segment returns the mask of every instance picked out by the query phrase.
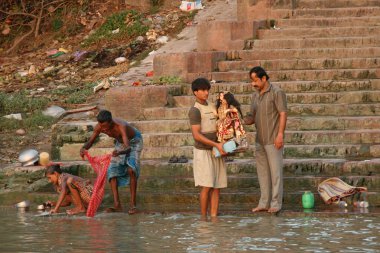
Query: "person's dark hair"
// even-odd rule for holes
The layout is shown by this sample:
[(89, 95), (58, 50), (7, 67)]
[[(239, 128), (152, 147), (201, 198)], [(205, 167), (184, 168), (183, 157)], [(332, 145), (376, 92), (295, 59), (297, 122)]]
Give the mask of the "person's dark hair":
[(261, 79), (265, 76), (267, 81), (268, 79), (269, 81), (269, 77), (266, 72), (262, 67), (258, 66), (257, 66), (255, 67), (254, 67), (250, 70), (249, 75), (251, 78), (252, 73), (256, 73), (256, 76)]
[(112, 115), (110, 111), (106, 110), (103, 110), (99, 111), (99, 112), (97, 116), (97, 120), (99, 123), (110, 122), (112, 121)]
[(45, 172), (45, 176), (52, 174), (55, 172), (56, 172), (60, 174), (62, 173), (62, 171), (59, 164), (54, 164), (49, 166), (48, 166)]
[(210, 82), (207, 79), (203, 78), (197, 78), (192, 82), (192, 86), (191, 87), (193, 92), (200, 90), (210, 90), (211, 86)]
[(229, 92), (228, 92), (224, 94), (224, 98), (226, 101), (229, 107), (230, 105), (234, 106), (237, 109), (241, 116), (242, 117), (243, 117), (242, 110), (241, 112), (241, 107), (240, 103), (236, 100), (233, 94)]

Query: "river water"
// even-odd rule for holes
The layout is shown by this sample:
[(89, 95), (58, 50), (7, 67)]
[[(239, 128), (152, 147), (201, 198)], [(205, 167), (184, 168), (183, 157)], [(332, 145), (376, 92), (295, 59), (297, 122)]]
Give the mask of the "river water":
[(359, 216), (322, 218), (318, 217), (286, 217), (265, 215), (257, 216), (221, 216), (213, 220), (203, 220), (196, 214), (138, 214), (131, 216), (125, 213), (111, 214), (101, 213), (92, 218), (81, 216), (70, 217), (66, 215), (60, 216), (38, 217), (36, 212), (19, 212), (13, 210), (0, 210), (0, 252), (187, 252), (191, 253), (222, 252), (248, 252), (252, 251), (275, 252), (380, 252), (380, 217), (367, 217)]

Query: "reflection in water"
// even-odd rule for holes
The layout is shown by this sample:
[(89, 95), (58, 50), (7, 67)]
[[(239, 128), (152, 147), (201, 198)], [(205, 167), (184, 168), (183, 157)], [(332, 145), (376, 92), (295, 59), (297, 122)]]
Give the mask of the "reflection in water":
[(95, 218), (62, 216), (36, 217), (34, 212), (17, 212), (13, 211), (0, 212), (0, 252), (178, 252), (201, 253), (238, 252), (253, 251), (278, 252), (380, 252), (379, 234), (380, 230), (380, 217), (328, 218), (312, 218), (308, 217), (290, 218), (273, 216), (249, 217), (223, 216), (213, 219), (202, 220), (198, 215), (175, 214), (165, 215), (158, 214), (148, 215), (141, 214), (132, 216), (123, 213), (113, 214), (99, 214)]

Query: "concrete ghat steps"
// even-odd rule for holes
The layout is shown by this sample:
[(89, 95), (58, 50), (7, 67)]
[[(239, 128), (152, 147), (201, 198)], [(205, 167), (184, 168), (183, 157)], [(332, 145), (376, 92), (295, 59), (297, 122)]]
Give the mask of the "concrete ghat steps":
[(371, 58), (340, 58), (334, 59), (330, 58), (326, 59), (304, 59), (262, 60), (240, 61), (222, 61), (218, 62), (218, 70), (222, 72), (228, 71), (239, 70), (248, 71), (255, 66), (261, 66), (265, 69), (273, 71), (280, 70), (310, 70), (333, 69), (361, 69), (365, 66), (370, 69), (377, 68), (380, 64), (380, 57), (375, 57)]
[[(309, 117), (289, 117), (287, 123), (287, 130), (342, 130), (349, 129), (353, 130), (364, 129), (380, 129), (380, 116), (364, 117), (365, 116), (349, 117), (340, 117), (338, 118), (334, 116), (316, 117)], [(178, 120), (156, 120), (136, 121), (130, 122), (144, 133), (171, 133), (190, 132), (190, 127), (188, 119), (182, 119)], [(250, 131), (254, 128), (246, 125), (245, 129)]]
[[(296, 70), (274, 71), (268, 71), (268, 75), (274, 80), (279, 81), (288, 81), (292, 80), (296, 81), (307, 80), (339, 80), (372, 79), (376, 79), (380, 78), (380, 68), (374, 68), (370, 69), (337, 69), (315, 70)], [(220, 81), (232, 82), (237, 81), (249, 81), (248, 71), (229, 71), (227, 72), (212, 72), (211, 77), (213, 80)]]
[(307, 38), (277, 39), (253, 40), (253, 44), (254, 48), (259, 48), (268, 49), (275, 48), (279, 49), (281, 48), (286, 49), (295, 48), (336, 48), (359, 47), (367, 47), (378, 46), (380, 43), (380, 36), (376, 36), (376, 34), (364, 37), (363, 36), (351, 37), (314, 38)]
[[(380, 157), (380, 145), (372, 144), (328, 144), (298, 145), (286, 144), (284, 151), (284, 158), (336, 158), (359, 159), (370, 159)], [(174, 155), (179, 157), (183, 155), (187, 157), (193, 157), (193, 146), (183, 146), (179, 147), (145, 147), (142, 154), (142, 159), (157, 159), (164, 158), (168, 159)], [(255, 156), (255, 148), (252, 144), (246, 152), (235, 155), (235, 158), (239, 159), (243, 157), (249, 158)]]
[(338, 27), (349, 27), (353, 25), (358, 26), (376, 26), (380, 25), (380, 16), (376, 16), (360, 17), (339, 17), (335, 16), (331, 17), (325, 17), (301, 18), (281, 19), (277, 19), (275, 22), (276, 27), (281, 28), (288, 28), (299, 27), (297, 28), (306, 27), (310, 29), (324, 27), (329, 27), (333, 28)]
[(302, 9), (305, 8), (313, 9), (326, 8), (332, 8), (363, 7), (380, 7), (380, 2), (377, 0), (341, 0), (327, 1), (305, 0), (298, 0), (296, 3), (296, 8)]
[[(380, 90), (375, 90), (373, 91), (360, 91), (338, 92), (311, 93), (310, 92), (302, 93), (287, 93), (286, 95), (288, 104), (305, 103), (311, 104), (332, 103), (340, 104), (349, 102), (353, 104), (356, 103), (360, 104), (365, 103), (372, 103), (380, 102)], [(174, 102), (175, 107), (183, 107), (190, 108), (194, 104), (195, 100), (195, 96), (173, 96)], [(235, 98), (243, 105), (251, 105), (251, 100), (252, 94), (235, 94)], [(209, 100), (212, 102), (216, 100), (215, 98)]]
[[(310, 92), (341, 92), (348, 91), (371, 90), (380, 90), (380, 79), (366, 79), (368, 80), (338, 81), (331, 80), (311, 81), (287, 81), (277, 82), (275, 81), (271, 83), (278, 86), (282, 89), (287, 93)], [(213, 84), (210, 91), (211, 95), (211, 98), (215, 98), (214, 94), (218, 92), (230, 91), (234, 94), (244, 94), (248, 93), (251, 94), (255, 91), (251, 84), (246, 82), (223, 82)], [(174, 96), (181, 95), (189, 95), (194, 96), (189, 83), (184, 85), (180, 87), (181, 91), (177, 93), (173, 94)]]
[(356, 17), (375, 16), (379, 16), (380, 14), (380, 7), (376, 7), (370, 6), (372, 7), (360, 7), (338, 8), (329, 8), (307, 9), (296, 9), (292, 12), (292, 16), (293, 18), (302, 17), (300, 18), (311, 17), (315, 18), (318, 17)]
[[(374, 130), (336, 130), (338, 131), (330, 130), (308, 131), (287, 131), (285, 138), (285, 143), (292, 144), (298, 144), (302, 145), (311, 144), (373, 144), (380, 143), (380, 131), (376, 129)], [(175, 147), (191, 145), (194, 143), (191, 133), (173, 133), (169, 135), (164, 133), (162, 134), (144, 134), (144, 145), (151, 147), (166, 147), (164, 146)], [(247, 136), (250, 143), (254, 143), (255, 137), (253, 133), (248, 133)]]
[[(292, 104), (288, 105), (288, 112), (289, 116), (376, 116), (380, 115), (380, 106), (377, 102), (376, 104)], [(188, 119), (188, 114), (189, 108), (180, 108), (178, 107), (174, 108), (157, 107), (153, 108), (148, 108), (144, 109), (144, 118), (147, 120), (153, 120), (165, 118), (166, 119)], [(250, 106), (248, 105), (242, 105), (242, 112), (250, 112)]]
[[(139, 180), (138, 191), (153, 191), (157, 189), (161, 191), (169, 190), (171, 189), (176, 192), (197, 192), (193, 176), (185, 177), (175, 177), (171, 176), (163, 177), (164, 176), (156, 177), (146, 177), (142, 176)], [(330, 177), (328, 176), (284, 176), (284, 191), (287, 192), (303, 191), (313, 189), (317, 189), (319, 184)], [(228, 176), (228, 188), (224, 192), (232, 193), (233, 192), (254, 192), (259, 190), (260, 188), (257, 176), (253, 175), (240, 175), (238, 176)], [(351, 185), (362, 186), (366, 186), (369, 191), (375, 191), (380, 192), (380, 176), (370, 175), (372, 176), (339, 176), (343, 181)]]
[(324, 59), (351, 58), (354, 56), (359, 56), (365, 58), (380, 57), (380, 48), (375, 46), (369, 47), (362, 46), (364, 47), (336, 48), (303, 48), (281, 49), (276, 48), (270, 49), (255, 48), (254, 50), (239, 50), (227, 51), (227, 60), (261, 60), (302, 59)]
[(380, 33), (380, 26), (370, 26), (366, 26), (344, 27), (327, 27), (315, 28), (311, 29), (308, 27), (304, 28), (299, 27), (295, 28), (283, 28), (279, 30), (271, 29), (262, 29), (258, 30), (258, 39), (266, 39), (303, 38), (314, 38), (337, 37), (344, 37), (361, 36), (364, 34), (370, 34), (374, 35)]

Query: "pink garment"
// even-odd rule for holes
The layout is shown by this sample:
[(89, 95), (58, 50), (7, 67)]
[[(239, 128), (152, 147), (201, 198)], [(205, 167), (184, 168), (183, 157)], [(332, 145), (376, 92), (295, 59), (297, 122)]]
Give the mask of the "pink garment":
[(86, 150), (85, 155), (93, 168), (97, 175), (97, 177), (94, 184), (93, 190), (89, 204), (87, 210), (86, 216), (90, 217), (94, 217), (95, 214), (102, 201), (104, 194), (104, 190), (106, 179), (107, 170), (111, 161), (112, 156), (111, 154), (99, 156), (91, 157), (87, 151)]

